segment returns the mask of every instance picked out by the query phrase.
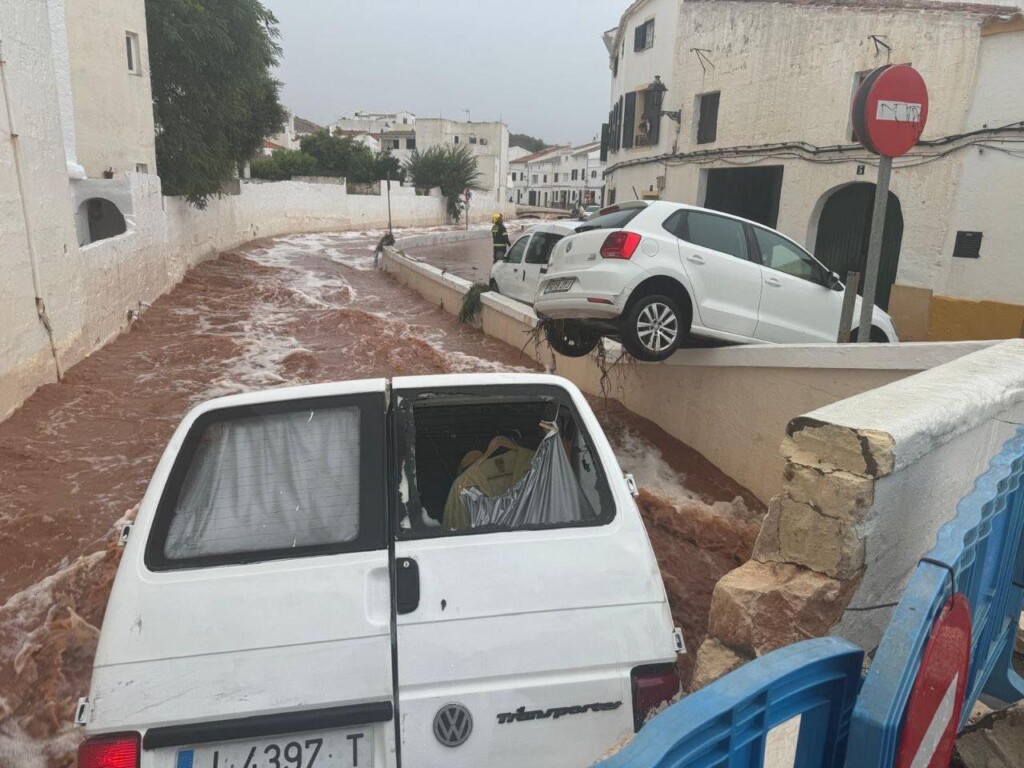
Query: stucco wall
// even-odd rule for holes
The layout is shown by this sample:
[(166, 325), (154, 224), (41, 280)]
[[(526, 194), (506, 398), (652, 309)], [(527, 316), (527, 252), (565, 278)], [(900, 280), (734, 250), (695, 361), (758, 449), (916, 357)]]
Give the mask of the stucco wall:
[[(150, 173), (156, 173), (153, 113), (144, 0), (64, 0), (70, 63), (70, 76), (73, 96), (77, 158), (90, 177), (100, 177), (107, 168), (117, 172), (136, 171), (136, 164), (146, 164)], [(137, 33), (139, 39), (140, 63), (138, 75), (128, 71), (125, 32)]]
[[(1024, 152), (1010, 154), (994, 147), (969, 149), (961, 156), (962, 169), (942, 249), (942, 276), (935, 288), (935, 294), (960, 298), (998, 301), (1019, 305), (1024, 314), (1024, 222), (1020, 214), (1024, 209)], [(986, 126), (1001, 126), (1024, 119), (1024, 30), (982, 36), (976, 83), (964, 126), (966, 132)], [(982, 231), (981, 259), (952, 259), (957, 230)], [(1010, 148), (1019, 150), (1024, 144), (1017, 144)]]
[(80, 266), (69, 200), (69, 185), (56, 84), (53, 73), (47, 4), (21, 0), (0, 0), (0, 30), (5, 88), (0, 86), (0, 245), (0, 417), (20, 401), (40, 383), (56, 377), (46, 332), (36, 312), (32, 262), (37, 265), (38, 289), (59, 344), (73, 343), (83, 312), (82, 296), (64, 291)]

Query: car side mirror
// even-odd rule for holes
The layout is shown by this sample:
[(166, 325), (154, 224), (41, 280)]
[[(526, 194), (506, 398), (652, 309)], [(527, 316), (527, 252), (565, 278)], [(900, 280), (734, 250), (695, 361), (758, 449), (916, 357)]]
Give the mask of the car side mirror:
[(827, 281), (827, 287), (834, 291), (843, 291), (845, 287), (842, 282), (838, 274), (834, 272), (830, 272)]

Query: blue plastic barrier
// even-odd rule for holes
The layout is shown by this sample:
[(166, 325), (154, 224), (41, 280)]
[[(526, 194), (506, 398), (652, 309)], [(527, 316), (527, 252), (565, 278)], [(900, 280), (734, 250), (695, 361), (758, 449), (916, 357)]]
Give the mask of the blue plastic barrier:
[(955, 518), (940, 529), (935, 548), (920, 562), (885, 632), (856, 705), (851, 732), (851, 749), (846, 768), (889, 768), (893, 763), (908, 698), (919, 669), (921, 656), (937, 615), (954, 590), (967, 596), (972, 614), (972, 643), (970, 667), (960, 725), (964, 724), (978, 698), (982, 693), (1007, 703), (1024, 698), (1024, 681), (1011, 667), (1011, 657), (1024, 598), (1024, 429), (1020, 430), (991, 462), (988, 471), (977, 480), (973, 492), (959, 502)]
[(842, 768), (850, 720), (860, 681), (863, 653), (856, 645), (835, 637), (805, 641), (779, 650), (751, 662), (674, 705), (650, 721), (618, 755), (596, 764), (595, 768), (759, 768), (764, 765), (766, 746), (772, 745), (771, 731), (800, 717), (794, 764), (798, 768)]

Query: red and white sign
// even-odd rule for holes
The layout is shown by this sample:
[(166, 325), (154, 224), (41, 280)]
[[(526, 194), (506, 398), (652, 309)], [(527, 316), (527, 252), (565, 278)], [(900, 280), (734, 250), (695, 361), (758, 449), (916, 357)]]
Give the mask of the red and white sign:
[(956, 593), (945, 605), (937, 618), (925, 648), (918, 674), (909, 697), (897, 751), (895, 768), (948, 768), (958, 727), (965, 695), (971, 648), (971, 617), (969, 604), (965, 596)]
[(925, 127), (928, 114), (928, 97), (927, 88), (921, 76), (911, 65), (887, 65), (871, 72), (861, 85), (853, 101), (852, 118), (855, 133), (862, 144), (873, 153), (889, 157), (897, 157), (906, 153), (916, 145)]

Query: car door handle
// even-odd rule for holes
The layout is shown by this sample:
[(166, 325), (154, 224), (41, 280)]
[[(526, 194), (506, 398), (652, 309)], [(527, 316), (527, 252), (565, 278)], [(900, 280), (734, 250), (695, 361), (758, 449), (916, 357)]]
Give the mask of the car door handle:
[(411, 613), (417, 609), (420, 601), (420, 587), (419, 570), (417, 561), (411, 558), (396, 558), (395, 563), (396, 569), (395, 574), (396, 614), (401, 615)]
[(781, 282), (777, 278), (771, 277), (765, 279), (765, 284), (772, 287), (781, 287)]
[(704, 264), (705, 262), (704, 258), (696, 254), (692, 254), (687, 257), (690, 262), (697, 264)]

